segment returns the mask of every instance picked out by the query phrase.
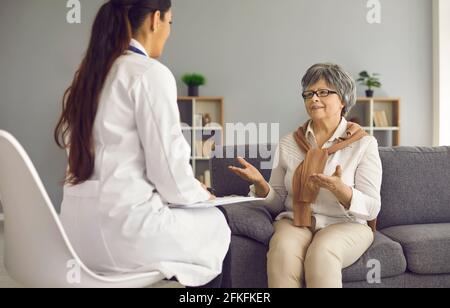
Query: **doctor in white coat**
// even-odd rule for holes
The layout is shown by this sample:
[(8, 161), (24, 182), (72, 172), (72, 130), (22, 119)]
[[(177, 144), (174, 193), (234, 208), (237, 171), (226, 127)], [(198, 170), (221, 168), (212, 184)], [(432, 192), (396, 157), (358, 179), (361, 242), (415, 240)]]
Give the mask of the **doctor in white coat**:
[[(195, 178), (189, 164), (190, 148), (182, 134), (177, 103), (176, 81), (169, 69), (156, 60), (161, 54), (170, 32), (172, 17), (170, 0), (115, 0), (104, 3), (94, 22), (89, 48), (71, 86), (64, 95), (62, 115), (55, 131), (55, 139), (59, 146), (69, 150), (69, 164), (65, 183), (61, 217), (64, 226), (78, 254), (89, 267), (100, 273), (159, 271), (169, 279), (174, 278), (185, 286), (229, 287), (229, 249), (231, 233), (224, 214), (218, 208), (188, 209), (188, 205), (214, 198)], [(179, 204), (187, 206), (177, 209), (169, 208), (168, 204)]]

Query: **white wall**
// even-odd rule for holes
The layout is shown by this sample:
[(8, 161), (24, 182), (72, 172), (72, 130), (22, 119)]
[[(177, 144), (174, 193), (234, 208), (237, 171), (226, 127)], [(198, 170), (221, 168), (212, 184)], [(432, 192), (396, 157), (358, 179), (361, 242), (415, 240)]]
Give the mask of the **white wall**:
[(448, 117), (450, 114), (450, 31), (450, 1), (446, 0), (434, 0), (433, 5), (433, 25), (434, 49), (433, 53), (434, 57), (434, 102), (435, 106), (434, 113), (434, 144), (450, 146), (450, 122)]
[[(201, 88), (201, 93), (208, 95), (223, 95), (225, 99), (225, 122), (280, 122), (280, 133), (284, 135), (296, 129), (307, 117), (300, 94), (300, 80), (308, 67), (317, 62), (329, 61), (341, 64), (355, 76), (364, 69), (381, 74), (382, 89), (376, 91), (376, 95), (402, 98), (401, 119), (401, 145), (432, 145), (432, 111), (432, 21), (431, 0), (380, 0), (382, 11), (381, 24), (369, 24), (366, 19), (367, 11), (367, 0), (287, 0), (279, 1), (257, 0), (191, 0), (186, 1), (175, 1), (173, 34), (166, 49), (165, 60), (178, 78), (185, 72), (199, 71), (205, 74), (209, 81), (206, 87)], [(186, 94), (186, 87), (179, 82), (180, 94)], [(365, 90), (360, 86), (359, 95)]]

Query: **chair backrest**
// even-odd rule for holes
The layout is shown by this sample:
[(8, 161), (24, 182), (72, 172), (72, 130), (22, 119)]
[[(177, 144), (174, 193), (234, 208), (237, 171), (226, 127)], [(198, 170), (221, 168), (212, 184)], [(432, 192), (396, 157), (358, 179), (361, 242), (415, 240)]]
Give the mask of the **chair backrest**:
[(25, 286), (32, 287), (95, 287), (116, 286), (142, 286), (152, 284), (164, 278), (156, 272), (134, 276), (126, 275), (118, 279), (98, 276), (92, 272), (81, 262), (70, 243), (45, 189), (29, 157), (15, 138), (8, 133), (0, 130), (0, 195), (4, 209), (5, 221), (5, 267), (12, 278)]

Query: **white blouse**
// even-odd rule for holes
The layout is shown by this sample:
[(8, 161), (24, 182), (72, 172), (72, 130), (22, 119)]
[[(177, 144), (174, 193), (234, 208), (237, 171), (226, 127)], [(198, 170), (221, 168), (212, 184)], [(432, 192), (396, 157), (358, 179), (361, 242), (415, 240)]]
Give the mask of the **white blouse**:
[[(342, 181), (353, 189), (353, 195), (349, 210), (345, 209), (331, 192), (325, 189), (320, 189), (317, 199), (311, 206), (316, 222), (316, 231), (333, 224), (349, 222), (354, 223), (366, 224), (377, 217), (381, 207), (381, 200), (380, 193), (382, 178), (382, 166), (378, 150), (377, 140), (373, 137), (367, 136), (330, 156), (324, 171), (325, 175), (332, 176), (339, 164), (342, 168)], [(270, 191), (268, 195), (261, 203), (274, 215), (280, 213), (275, 220), (280, 220), (284, 218), (293, 219), (293, 195), (292, 182), (295, 171), (305, 157), (295, 141), (293, 134), (282, 138), (275, 154), (274, 165), (269, 183)], [(344, 136), (347, 128), (347, 121), (343, 118), (334, 135), (324, 144), (323, 148), (328, 148), (335, 144), (339, 138)], [(312, 147), (318, 147), (312, 126), (308, 125), (306, 136)], [(255, 188), (252, 184), (250, 195), (255, 197)]]

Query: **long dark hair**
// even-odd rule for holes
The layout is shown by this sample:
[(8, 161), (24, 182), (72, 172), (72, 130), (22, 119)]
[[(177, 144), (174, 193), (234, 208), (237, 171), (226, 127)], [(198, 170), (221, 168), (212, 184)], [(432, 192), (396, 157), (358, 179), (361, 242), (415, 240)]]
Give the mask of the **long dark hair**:
[(54, 132), (54, 137), (58, 146), (63, 149), (69, 148), (69, 169), (65, 179), (65, 183), (74, 185), (82, 183), (89, 179), (92, 175), (94, 170), (95, 156), (93, 144), (93, 128), (101, 92), (107, 76), (115, 60), (126, 52), (129, 46), (132, 36), (141, 26), (149, 14), (160, 11), (162, 21), (171, 7), (171, 0), (112, 0), (102, 5), (94, 21), (89, 46), (71, 85), (65, 92), (63, 98), (63, 111)]

